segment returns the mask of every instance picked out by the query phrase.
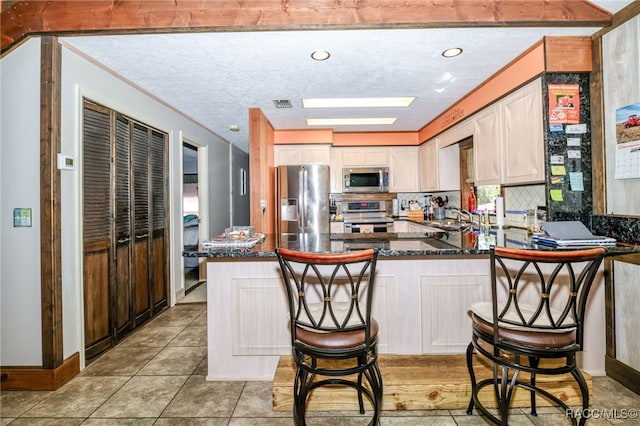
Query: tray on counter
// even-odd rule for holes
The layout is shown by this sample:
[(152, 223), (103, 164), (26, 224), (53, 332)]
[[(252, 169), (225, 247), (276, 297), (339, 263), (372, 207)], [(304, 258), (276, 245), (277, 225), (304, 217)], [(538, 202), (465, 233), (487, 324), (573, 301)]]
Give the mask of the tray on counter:
[(264, 234), (258, 233), (260, 234), (254, 234), (253, 236), (242, 239), (234, 239), (223, 237), (216, 237), (202, 242), (202, 246), (204, 249), (213, 248), (250, 248), (261, 242), (265, 238)]

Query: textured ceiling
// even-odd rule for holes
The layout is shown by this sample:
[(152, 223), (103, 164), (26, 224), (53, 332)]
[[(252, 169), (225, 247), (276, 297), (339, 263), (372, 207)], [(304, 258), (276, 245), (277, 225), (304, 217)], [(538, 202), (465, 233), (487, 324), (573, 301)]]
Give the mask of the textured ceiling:
[[(591, 35), (601, 28), (486, 28), (255, 32), (234, 32), (62, 37), (64, 42), (185, 114), (248, 153), (248, 109), (254, 107), (262, 110), (275, 129), (306, 129), (306, 118), (397, 117), (395, 124), (382, 126), (341, 126), (333, 131), (417, 131), (449, 107), (546, 35)], [(382, 96), (416, 96), (415, 100), (409, 108), (339, 109), (303, 109), (300, 100), (307, 97), (377, 97)], [(632, 2), (603, 0), (593, 2), (613, 13)], [(329, 50), (331, 57), (326, 62), (315, 62), (309, 56), (315, 49)], [(448, 47), (460, 47), (465, 51), (460, 57), (445, 59), (440, 53)], [(277, 110), (272, 100), (290, 99), (294, 108)], [(240, 130), (234, 133), (228, 128), (236, 124)]]

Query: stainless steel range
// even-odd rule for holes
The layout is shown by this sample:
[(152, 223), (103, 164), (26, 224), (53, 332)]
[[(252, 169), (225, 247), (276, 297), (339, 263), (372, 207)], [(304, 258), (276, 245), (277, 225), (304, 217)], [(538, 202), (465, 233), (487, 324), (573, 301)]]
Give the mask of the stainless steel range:
[(350, 233), (363, 233), (386, 232), (392, 232), (393, 226), (393, 219), (386, 216), (386, 205), (385, 201), (351, 201), (347, 202), (343, 202), (343, 219), (345, 226), (345, 232)]

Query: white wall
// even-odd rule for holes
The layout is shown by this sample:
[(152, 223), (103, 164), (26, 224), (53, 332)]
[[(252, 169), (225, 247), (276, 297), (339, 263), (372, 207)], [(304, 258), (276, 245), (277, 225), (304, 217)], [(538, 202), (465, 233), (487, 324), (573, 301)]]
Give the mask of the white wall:
[[(38, 366), (42, 364), (40, 262), (40, 135), (39, 131), (40, 109), (40, 39), (26, 41), (22, 46), (4, 56), (0, 61), (0, 206), (0, 365)], [(13, 208), (32, 208), (32, 227), (13, 228)]]
[[(83, 96), (168, 133), (169, 143), (170, 266), (170, 304), (174, 304), (176, 291), (183, 286), (182, 265), (182, 151), (183, 137), (206, 148), (208, 169), (211, 181), (209, 199), (215, 201), (216, 212), (213, 229), (230, 222), (229, 143), (143, 92), (129, 85), (63, 45), (62, 56), (61, 119), (61, 151), (76, 158), (76, 169), (71, 171), (61, 171), (63, 354), (65, 358), (79, 351), (84, 363), (82, 271), (82, 157), (81, 118)], [(0, 218), (2, 261), (1, 304), (1, 365), (41, 365), (41, 337), (39, 193), (40, 39), (34, 37), (2, 58), (2, 88), (1, 195), (2, 209)], [(29, 207), (33, 209), (34, 222), (32, 228), (12, 228), (12, 212), (14, 207)]]
[(616, 161), (616, 124), (615, 113), (617, 108), (640, 102), (640, 45), (638, 41), (640, 37), (640, 15), (632, 19), (603, 36), (602, 44), (604, 103), (604, 119), (606, 170), (607, 214), (616, 214), (636, 216), (640, 215), (640, 188), (639, 179), (615, 179)]

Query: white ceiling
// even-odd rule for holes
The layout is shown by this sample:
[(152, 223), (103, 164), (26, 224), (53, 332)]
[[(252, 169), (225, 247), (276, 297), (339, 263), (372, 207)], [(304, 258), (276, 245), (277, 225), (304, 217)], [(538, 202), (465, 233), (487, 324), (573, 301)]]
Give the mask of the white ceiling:
[[(175, 108), (248, 153), (248, 109), (254, 107), (262, 110), (275, 129), (306, 129), (306, 118), (398, 117), (392, 126), (341, 126), (333, 131), (417, 131), (449, 107), (546, 35), (591, 35), (601, 28), (482, 28), (256, 32), (234, 32), (63, 37), (63, 41)], [(310, 97), (385, 97), (390, 96), (415, 96), (416, 100), (407, 108), (339, 109), (302, 109), (300, 99)], [(631, 1), (602, 0), (592, 2), (613, 13), (628, 5)], [(440, 53), (448, 47), (461, 47), (464, 51), (460, 57), (445, 59)], [(318, 63), (309, 57), (315, 49), (329, 50), (331, 58)], [(272, 100), (291, 100), (293, 109), (277, 109)], [(228, 128), (236, 124), (240, 131), (234, 132)]]

